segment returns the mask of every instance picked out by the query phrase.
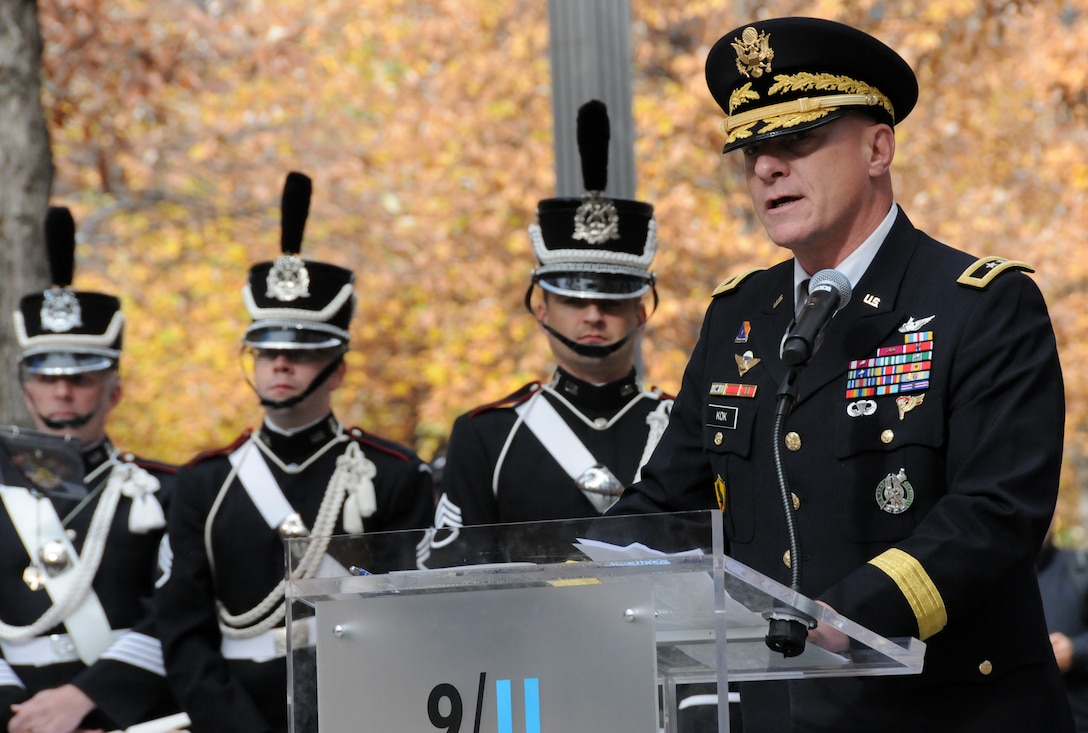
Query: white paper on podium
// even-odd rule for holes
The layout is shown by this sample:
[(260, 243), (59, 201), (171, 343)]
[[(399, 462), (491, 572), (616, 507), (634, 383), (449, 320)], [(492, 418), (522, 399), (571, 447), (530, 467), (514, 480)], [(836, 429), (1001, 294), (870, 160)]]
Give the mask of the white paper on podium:
[[(682, 646), (685, 653), (707, 665), (714, 665), (714, 595), (713, 578), (705, 572), (665, 573), (654, 580), (658, 640)], [(849, 661), (840, 655), (809, 644), (801, 655), (791, 658), (782, 658), (762, 643), (768, 631), (768, 623), (760, 613), (751, 610), (734, 599), (726, 592), (727, 639), (731, 642), (746, 640), (761, 643), (745, 645), (744, 655), (760, 659), (749, 659), (744, 663), (761, 664), (773, 654), (778, 667), (805, 667), (813, 665), (832, 667), (844, 665)], [(636, 542), (623, 546), (580, 537), (574, 546), (593, 561), (601, 563), (620, 563), (668, 557), (698, 556), (706, 554), (697, 549), (676, 553), (666, 553)]]

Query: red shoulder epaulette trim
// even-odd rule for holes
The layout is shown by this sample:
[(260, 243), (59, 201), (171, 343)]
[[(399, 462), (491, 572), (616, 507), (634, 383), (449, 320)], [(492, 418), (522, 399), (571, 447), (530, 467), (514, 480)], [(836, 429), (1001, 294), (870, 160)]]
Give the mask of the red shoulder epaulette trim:
[(243, 443), (251, 437), (253, 429), (246, 429), (237, 439), (230, 444), (220, 448), (208, 450), (200, 453), (190, 460), (186, 465), (186, 467), (192, 466), (210, 458), (230, 453), (237, 449)]
[(173, 474), (177, 472), (178, 468), (176, 465), (164, 463), (138, 456), (129, 452), (125, 452), (120, 455), (120, 459), (127, 463), (132, 463), (141, 468), (168, 474)]
[(540, 381), (535, 381), (523, 386), (513, 393), (499, 400), (475, 408), (467, 413), (468, 418), (474, 417), (484, 412), (494, 409), (512, 407), (526, 401), (541, 388), (542, 384)]
[(411, 461), (411, 455), (386, 443), (378, 442), (359, 427), (351, 427), (347, 432), (355, 441), (382, 452), (400, 459), (406, 463)]
[(670, 394), (665, 392), (655, 385), (654, 385), (649, 388), (649, 391), (654, 392), (658, 394), (659, 399), (664, 400), (671, 400), (675, 401), (675, 395)]

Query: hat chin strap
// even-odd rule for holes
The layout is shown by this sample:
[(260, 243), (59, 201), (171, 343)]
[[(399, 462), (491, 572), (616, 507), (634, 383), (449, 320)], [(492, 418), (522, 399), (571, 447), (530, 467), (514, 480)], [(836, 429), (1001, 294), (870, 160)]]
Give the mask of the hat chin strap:
[(38, 417), (49, 429), (56, 430), (77, 429), (82, 427), (88, 423), (98, 411), (94, 410), (89, 413), (77, 416), (67, 420), (54, 420), (46, 417), (39, 414)]
[(311, 394), (329, 378), (343, 360), (343, 353), (335, 358), (318, 373), (307, 388), (299, 394), (281, 401), (270, 400), (262, 397), (258, 394), (261, 405), (266, 408), (277, 409), (282, 409), (291, 407), (301, 402)]
[(610, 355), (624, 346), (641, 327), (637, 327), (621, 339), (611, 344), (605, 345), (587, 345), (576, 342), (564, 336), (553, 328), (538, 320), (539, 325), (547, 332), (557, 339), (565, 346), (581, 356), (602, 359)]
[[(577, 354), (584, 357), (601, 359), (605, 358), (621, 348), (637, 333), (644, 328), (642, 324), (637, 326), (620, 340), (608, 345), (591, 345), (581, 344), (568, 338), (543, 322), (538, 318), (532, 308), (531, 299), (533, 288), (536, 284), (534, 279), (527, 290), (523, 301), (526, 308), (542, 328), (568, 348)], [(653, 287), (654, 299), (654, 311), (657, 306), (657, 290)]]

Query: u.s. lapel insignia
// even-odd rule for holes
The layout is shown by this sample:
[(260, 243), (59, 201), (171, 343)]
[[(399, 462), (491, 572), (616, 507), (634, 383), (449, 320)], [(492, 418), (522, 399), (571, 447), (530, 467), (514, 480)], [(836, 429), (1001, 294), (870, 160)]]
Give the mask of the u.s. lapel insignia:
[(907, 321), (900, 325), (898, 329), (899, 333), (907, 333), (919, 331), (931, 321), (935, 318), (935, 314), (931, 316), (916, 320), (913, 316), (908, 317)]
[(926, 393), (911, 395), (902, 395), (896, 398), (896, 403), (900, 421), (904, 420), (906, 413), (912, 410), (923, 402)]
[(900, 514), (909, 509), (914, 499), (914, 490), (906, 476), (905, 471), (902, 467), (897, 474), (888, 474), (878, 485), (876, 491), (876, 502), (880, 509), (890, 514)]
[(760, 363), (761, 359), (754, 356), (753, 352), (749, 350), (739, 355), (735, 354), (735, 360), (738, 368), (739, 374), (742, 377), (751, 369)]

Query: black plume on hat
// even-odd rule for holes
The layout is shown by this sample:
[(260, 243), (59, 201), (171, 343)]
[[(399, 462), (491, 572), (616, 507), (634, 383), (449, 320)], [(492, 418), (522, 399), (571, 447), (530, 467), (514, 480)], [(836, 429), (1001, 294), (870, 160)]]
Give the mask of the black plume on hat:
[(286, 178), (281, 200), (281, 255), (276, 260), (259, 263), (252, 267), (242, 295), (253, 322), (246, 331), (245, 344), (253, 347), (273, 349), (312, 349), (341, 347), (347, 344), (355, 300), (353, 289), (354, 273), (340, 266), (301, 259), (302, 241), (312, 193), (312, 180), (300, 172), (289, 172)]
[(20, 364), (27, 372), (58, 375), (68, 375), (109, 368), (116, 365), (122, 349), (124, 317), (120, 310), (120, 299), (104, 293), (74, 291), (69, 289), (74, 277), (75, 223), (70, 211), (63, 207), (50, 207), (45, 220), (45, 243), (52, 284), (50, 289), (25, 295), (13, 316), (17, 341), (21, 349)]
[(609, 143), (610, 139), (610, 125), (606, 105), (598, 100), (592, 100), (580, 107), (577, 118), (577, 143), (580, 156), (584, 187), (588, 191), (603, 191), (607, 185)]
[(639, 297), (651, 289), (654, 279), (649, 267), (658, 247), (652, 204), (631, 200), (606, 197), (603, 192), (607, 185), (610, 126), (606, 105), (598, 100), (590, 100), (579, 108), (577, 119), (577, 140), (586, 195), (579, 198), (561, 197), (542, 200), (538, 203), (536, 223), (528, 228), (539, 267), (533, 271), (533, 282), (552, 292), (574, 297), (617, 299)]
[(284, 254), (300, 254), (304, 230), (308, 216), (312, 190), (312, 180), (302, 173), (292, 171), (287, 175), (281, 201), (281, 247)]
[(68, 207), (49, 207), (45, 221), (45, 233), (47, 252), (52, 284), (58, 287), (65, 288), (71, 285), (74, 276), (75, 222)]

